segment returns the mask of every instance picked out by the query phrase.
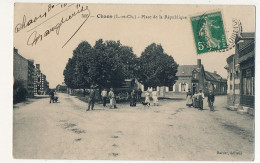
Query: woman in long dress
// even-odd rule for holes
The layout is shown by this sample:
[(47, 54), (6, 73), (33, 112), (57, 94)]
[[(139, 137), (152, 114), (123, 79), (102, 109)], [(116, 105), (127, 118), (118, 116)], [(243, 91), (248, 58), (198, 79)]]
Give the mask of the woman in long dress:
[(152, 93), (153, 102), (154, 106), (158, 106), (158, 93), (155, 89)]
[(150, 103), (150, 94), (147, 89), (147, 92), (145, 94), (145, 103)]
[(112, 109), (113, 108), (117, 108), (116, 105), (115, 95), (113, 91), (113, 88), (110, 88), (110, 92), (109, 92), (108, 96), (110, 100), (110, 108)]
[(195, 93), (192, 97), (193, 105), (194, 108), (198, 108), (198, 94), (196, 90)]
[(186, 106), (191, 107), (192, 105), (192, 92), (190, 90), (189, 88), (186, 96)]

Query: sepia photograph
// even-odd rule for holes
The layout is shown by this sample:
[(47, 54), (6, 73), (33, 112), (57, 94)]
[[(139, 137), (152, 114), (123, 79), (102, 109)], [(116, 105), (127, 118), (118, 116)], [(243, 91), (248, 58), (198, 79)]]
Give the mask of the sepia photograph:
[(139, 4), (49, 3), (32, 3), (16, 2), (13, 8), (13, 91), (12, 154), (14, 159), (106, 160), (174, 161), (255, 161), (255, 57), (256, 7), (252, 5), (215, 5)]

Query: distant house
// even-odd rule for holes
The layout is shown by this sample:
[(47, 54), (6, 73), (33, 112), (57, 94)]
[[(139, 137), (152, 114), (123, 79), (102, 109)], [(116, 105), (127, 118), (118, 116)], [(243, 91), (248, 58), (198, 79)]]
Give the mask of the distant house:
[[(178, 79), (171, 89), (171, 87), (169, 87), (169, 91), (178, 92), (187, 92), (189, 88), (190, 88), (194, 87), (192, 86), (193, 82), (192, 83), (193, 76), (193, 72), (195, 75), (195, 71), (197, 72), (200, 70), (196, 70), (200, 67), (197, 65), (179, 65), (178, 70), (176, 74), (176, 75), (178, 78)], [(199, 79), (198, 76), (195, 76), (195, 79)]]
[(64, 81), (62, 84), (58, 84), (56, 87), (56, 91), (58, 92), (67, 93), (67, 89), (69, 88), (67, 86)]
[(47, 93), (49, 90), (49, 83), (46, 78), (46, 75), (43, 74), (40, 69), (40, 64), (36, 64), (35, 72), (34, 81), (34, 94), (43, 95), (43, 94), (47, 94)]
[(34, 92), (33, 94), (34, 88), (34, 62), (33, 60), (29, 60), (25, 58), (18, 53), (18, 49), (14, 48), (13, 55), (14, 55), (13, 60), (13, 73), (14, 79), (15, 81), (19, 80), (23, 82), (24, 86), (28, 93), (29, 98), (30, 97), (34, 96)]
[[(203, 64), (201, 63), (201, 59), (197, 59), (197, 65), (179, 65), (178, 68), (176, 75), (178, 79), (175, 83), (175, 84), (169, 87), (165, 87), (166, 92), (171, 92), (184, 93), (188, 92), (189, 88), (193, 94), (197, 91), (202, 90), (207, 95), (210, 89), (211, 90), (213, 91), (215, 95), (226, 95), (227, 93), (227, 80), (221, 77), (216, 71), (212, 73), (212, 72), (205, 71), (204, 68)], [(157, 91), (162, 92), (164, 87), (157, 87)], [(141, 86), (140, 86), (144, 92), (148, 89), (142, 85)]]
[(213, 94), (220, 95), (226, 95), (227, 93), (227, 80), (223, 78), (218, 74), (217, 73), (215, 70), (214, 73), (206, 71), (205, 72), (205, 90), (211, 90), (215, 93)]
[(189, 88), (193, 94), (197, 91), (202, 90), (206, 94), (211, 90), (213, 91), (215, 95), (219, 95), (226, 94), (227, 90), (227, 80), (223, 78), (216, 72), (212, 73), (204, 70), (204, 66), (201, 64), (201, 60), (199, 58), (197, 61), (197, 65), (179, 65), (177, 74), (175, 75), (179, 78), (178, 79), (171, 89), (171, 87), (170, 86), (167, 90), (166, 88), (167, 91), (180, 92), (187, 92)]

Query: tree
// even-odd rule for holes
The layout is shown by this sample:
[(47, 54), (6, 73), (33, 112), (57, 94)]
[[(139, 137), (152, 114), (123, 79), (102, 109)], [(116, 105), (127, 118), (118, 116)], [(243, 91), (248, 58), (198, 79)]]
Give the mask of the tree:
[(119, 60), (122, 65), (124, 74), (124, 77), (129, 79), (131, 78), (135, 78), (138, 72), (138, 59), (136, 55), (133, 52), (132, 48), (127, 46), (121, 46), (119, 53), (117, 53)]
[(74, 75), (75, 71), (74, 73), (75, 65), (75, 59), (69, 58), (68, 63), (67, 62), (64, 72), (63, 70), (64, 80), (65, 84), (70, 88), (75, 88), (76, 83), (75, 83), (74, 79)]
[(82, 89), (88, 88), (92, 85), (97, 86), (101, 89), (103, 87), (109, 88), (110, 87), (117, 87), (121, 85), (126, 78), (134, 78), (136, 73), (137, 57), (133, 52), (131, 47), (124, 46), (118, 41), (108, 41), (104, 42), (100, 39), (96, 41), (96, 42), (93, 48), (85, 41), (81, 42), (78, 46), (73, 52), (73, 56), (69, 59), (64, 71), (64, 80), (66, 84), (69, 88), (84, 88)]
[(90, 78), (89, 73), (93, 60), (93, 50), (91, 46), (88, 42), (84, 41), (83, 40), (73, 52), (73, 55), (71, 59), (70, 57), (63, 73), (64, 77), (64, 80), (66, 84), (69, 88), (78, 89), (84, 89), (84, 97), (85, 95), (85, 89), (90, 87), (91, 83), (91, 79)]
[(135, 66), (137, 62), (137, 58), (130, 47), (124, 46), (119, 42), (121, 41), (107, 41), (105, 42), (101, 39), (97, 41), (94, 47), (95, 61), (96, 61), (92, 67), (94, 69), (91, 69), (90, 73), (93, 80), (92, 82), (96, 84), (101, 87), (116, 87), (121, 85), (124, 80), (125, 79), (134, 77), (134, 73)]
[(174, 84), (177, 79), (176, 74), (178, 66), (178, 64), (174, 61), (173, 57), (165, 53), (161, 45), (158, 45), (154, 43), (153, 43), (147, 47), (146, 48), (139, 59), (139, 67), (140, 67), (138, 75), (138, 80), (143, 84), (148, 87), (166, 86), (170, 86)]

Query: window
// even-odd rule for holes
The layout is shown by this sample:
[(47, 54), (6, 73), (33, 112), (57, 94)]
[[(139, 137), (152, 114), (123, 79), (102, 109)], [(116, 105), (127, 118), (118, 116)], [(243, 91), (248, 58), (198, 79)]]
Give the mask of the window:
[(186, 83), (182, 83), (181, 86), (181, 92), (185, 92), (186, 90), (185, 91), (186, 87)]
[(40, 77), (38, 77), (38, 82), (40, 82)]
[(193, 78), (196, 79), (197, 77), (197, 73), (193, 73)]
[(255, 91), (254, 88), (254, 70), (253, 68), (249, 68), (242, 71), (243, 80), (242, 78), (242, 94), (244, 95), (248, 95), (253, 96)]

